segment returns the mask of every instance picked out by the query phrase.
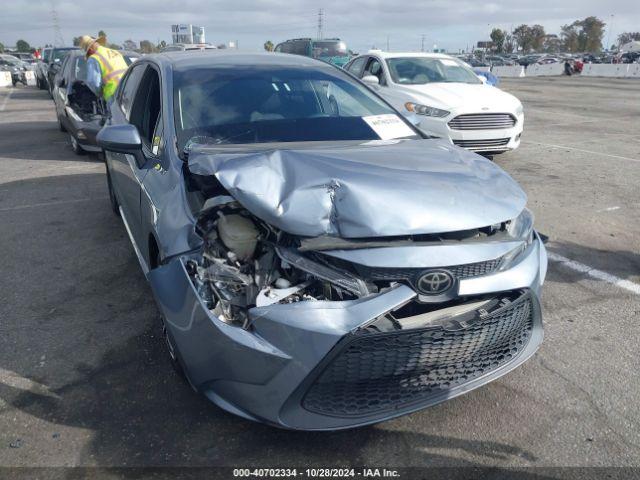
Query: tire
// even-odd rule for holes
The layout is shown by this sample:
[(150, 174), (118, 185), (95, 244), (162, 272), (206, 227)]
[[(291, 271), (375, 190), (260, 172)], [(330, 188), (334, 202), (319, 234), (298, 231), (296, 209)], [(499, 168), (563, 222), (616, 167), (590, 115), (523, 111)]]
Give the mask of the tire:
[(114, 214), (118, 217), (120, 217), (119, 203), (118, 202), (114, 192), (111, 177), (109, 171), (107, 167), (107, 180), (109, 197), (112, 210)]
[(63, 132), (67, 132), (66, 128), (64, 126), (61, 121), (59, 116), (57, 116), (57, 119), (59, 131)]
[(71, 134), (69, 134), (69, 137), (72, 149), (76, 155), (84, 155), (85, 152), (80, 145), (75, 137)]

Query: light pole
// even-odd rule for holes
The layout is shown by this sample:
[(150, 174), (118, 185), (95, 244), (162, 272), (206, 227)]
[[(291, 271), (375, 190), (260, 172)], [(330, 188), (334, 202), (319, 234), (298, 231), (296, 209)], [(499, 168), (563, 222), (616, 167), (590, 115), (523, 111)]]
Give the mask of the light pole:
[(611, 14), (610, 17), (611, 17), (610, 24), (608, 31), (607, 40), (607, 45), (605, 46), (605, 50), (609, 51), (611, 45), (610, 42), (611, 33), (613, 24), (614, 14)]

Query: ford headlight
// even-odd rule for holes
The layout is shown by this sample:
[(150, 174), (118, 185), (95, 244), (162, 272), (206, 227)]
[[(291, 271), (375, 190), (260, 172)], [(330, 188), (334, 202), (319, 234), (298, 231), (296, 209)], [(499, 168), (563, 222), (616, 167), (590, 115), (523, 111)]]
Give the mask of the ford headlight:
[(443, 117), (448, 116), (450, 112), (448, 111), (424, 105), (418, 104), (411, 102), (405, 103), (405, 108), (409, 111), (421, 115), (435, 117)]
[(519, 116), (523, 115), (524, 111), (523, 105), (520, 103), (518, 107), (517, 107), (515, 111), (517, 116)]

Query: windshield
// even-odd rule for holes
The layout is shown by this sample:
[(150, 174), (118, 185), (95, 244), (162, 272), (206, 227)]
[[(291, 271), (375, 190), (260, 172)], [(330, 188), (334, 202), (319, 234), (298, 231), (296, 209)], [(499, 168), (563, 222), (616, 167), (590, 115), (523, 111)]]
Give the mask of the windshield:
[(87, 63), (84, 57), (77, 57), (75, 60), (75, 65), (73, 71), (72, 80), (80, 80), (85, 81), (87, 78)]
[(64, 57), (73, 49), (57, 49), (53, 50), (52, 56), (50, 61), (57, 61), (61, 62)]
[(481, 82), (474, 72), (457, 59), (449, 58), (408, 57), (404, 58), (391, 58), (386, 60), (389, 68), (390, 74), (394, 83), (416, 85), (432, 83), (459, 83), (480, 84)]
[(419, 138), (417, 132), (390, 107), (346, 74), (334, 68), (276, 67), (230, 67), (175, 70), (174, 75), (174, 100), (176, 129), (180, 151), (193, 142), (215, 144), (358, 140), (374, 140), (396, 138)]
[(313, 43), (313, 53), (315, 58), (322, 57), (345, 56), (348, 54), (346, 44), (340, 41), (317, 41)]

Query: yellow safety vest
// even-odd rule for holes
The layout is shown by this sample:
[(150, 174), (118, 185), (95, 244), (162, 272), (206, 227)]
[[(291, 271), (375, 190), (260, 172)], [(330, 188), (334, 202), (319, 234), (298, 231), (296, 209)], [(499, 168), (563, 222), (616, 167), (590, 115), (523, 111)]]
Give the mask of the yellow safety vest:
[(98, 46), (97, 51), (90, 57), (96, 60), (100, 66), (102, 78), (102, 94), (104, 99), (108, 100), (115, 92), (120, 80), (128, 67), (122, 55), (116, 51), (102, 46)]

